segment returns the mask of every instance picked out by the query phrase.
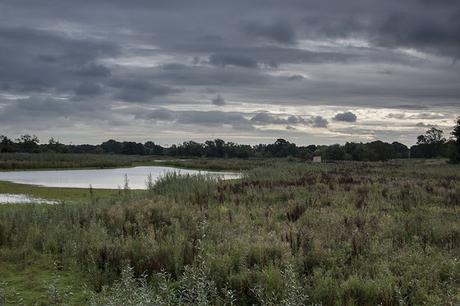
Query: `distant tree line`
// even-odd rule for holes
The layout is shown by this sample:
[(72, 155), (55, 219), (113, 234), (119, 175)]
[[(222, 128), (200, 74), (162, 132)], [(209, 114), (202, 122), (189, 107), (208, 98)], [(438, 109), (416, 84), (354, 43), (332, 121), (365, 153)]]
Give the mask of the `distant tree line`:
[(409, 148), (404, 144), (397, 142), (389, 143), (378, 141), (363, 143), (348, 142), (344, 145), (316, 145), (300, 146), (283, 139), (277, 139), (273, 144), (246, 145), (227, 142), (221, 139), (209, 140), (202, 143), (190, 141), (168, 147), (164, 147), (149, 141), (144, 143), (132, 142), (121, 142), (111, 139), (98, 145), (80, 144), (82, 145), (63, 144), (52, 138), (46, 144), (40, 144), (38, 137), (31, 135), (23, 135), (14, 140), (2, 135), (0, 137), (0, 152), (11, 152), (38, 153), (45, 152), (68, 153), (116, 154), (137, 155), (159, 155), (175, 157), (202, 157), (225, 158), (275, 157), (294, 157), (306, 159), (310, 159), (314, 156), (320, 155), (325, 160), (382, 161), (397, 158), (429, 158), (448, 157), (454, 162), (460, 162), (460, 117), (452, 134), (452, 138), (448, 141), (443, 135), (443, 131), (432, 127), (423, 135), (418, 136), (416, 145)]

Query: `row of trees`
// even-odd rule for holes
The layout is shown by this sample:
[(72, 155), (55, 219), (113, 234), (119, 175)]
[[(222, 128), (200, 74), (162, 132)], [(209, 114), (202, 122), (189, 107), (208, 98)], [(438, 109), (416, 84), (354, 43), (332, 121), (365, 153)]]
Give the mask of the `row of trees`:
[(443, 130), (432, 128), (417, 138), (417, 144), (410, 148), (398, 142), (388, 143), (380, 141), (375, 141), (367, 143), (358, 143), (348, 142), (344, 145), (315, 146), (317, 145), (299, 146), (281, 138), (270, 144), (261, 144), (253, 146), (226, 142), (221, 139), (209, 140), (203, 143), (190, 141), (168, 147), (163, 147), (150, 141), (144, 143), (132, 142), (121, 142), (114, 140), (109, 140), (99, 145), (67, 145), (60, 143), (52, 138), (45, 144), (41, 144), (36, 136), (22, 135), (17, 140), (12, 140), (5, 136), (0, 136), (0, 152), (20, 152), (33, 153), (46, 152), (69, 153), (96, 153), (138, 155), (161, 155), (177, 157), (205, 157), (228, 158), (271, 157), (295, 157), (309, 159), (316, 155), (321, 155), (323, 159), (332, 160), (378, 161), (396, 158), (423, 158), (450, 157), (453, 162), (460, 162), (460, 117), (452, 134), (454, 138), (447, 140), (443, 135)]

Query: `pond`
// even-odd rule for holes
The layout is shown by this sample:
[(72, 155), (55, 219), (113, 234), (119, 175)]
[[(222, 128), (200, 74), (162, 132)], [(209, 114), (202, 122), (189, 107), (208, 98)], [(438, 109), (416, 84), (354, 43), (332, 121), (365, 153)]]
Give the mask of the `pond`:
[(58, 202), (56, 201), (39, 198), (38, 198), (23, 194), (0, 194), (0, 204), (57, 204)]
[(104, 169), (59, 170), (19, 171), (0, 172), (0, 181), (8, 181), (16, 183), (35, 185), (49, 187), (89, 188), (90, 184), (94, 189), (114, 189), (123, 188), (125, 184), (125, 175), (128, 180), (128, 185), (130, 189), (146, 189), (146, 185), (147, 177), (151, 174), (153, 183), (167, 173), (177, 173), (183, 175), (193, 175), (200, 174), (222, 179), (230, 179), (239, 178), (241, 174), (230, 172), (220, 172), (183, 169), (171, 167), (153, 166), (141, 166), (139, 167)]

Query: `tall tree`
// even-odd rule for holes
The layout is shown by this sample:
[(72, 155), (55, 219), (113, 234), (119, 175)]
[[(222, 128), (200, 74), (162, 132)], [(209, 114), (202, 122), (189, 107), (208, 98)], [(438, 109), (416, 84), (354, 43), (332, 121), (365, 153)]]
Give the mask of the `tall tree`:
[(14, 152), (14, 142), (6, 136), (4, 135), (0, 135), (0, 153), (7, 152)]
[(39, 141), (38, 136), (25, 134), (25, 135), (20, 136), (17, 140), (18, 145), (22, 151), (23, 152), (31, 153), (35, 153), (39, 151)]
[(417, 146), (413, 146), (411, 149), (411, 156), (418, 157), (427, 158), (431, 158), (436, 157), (445, 156), (445, 147), (446, 140), (443, 136), (443, 131), (439, 129), (432, 127), (431, 129), (427, 130), (425, 134), (417, 137)]
[(425, 135), (422, 135), (418, 136), (417, 140), (417, 144), (441, 144), (446, 142), (446, 140), (443, 136), (443, 131), (434, 127), (430, 128), (432, 129), (427, 130)]
[(456, 122), (456, 126), (454, 128), (452, 132), (455, 142), (454, 150), (451, 154), (451, 161), (455, 163), (460, 163), (460, 117), (458, 117)]

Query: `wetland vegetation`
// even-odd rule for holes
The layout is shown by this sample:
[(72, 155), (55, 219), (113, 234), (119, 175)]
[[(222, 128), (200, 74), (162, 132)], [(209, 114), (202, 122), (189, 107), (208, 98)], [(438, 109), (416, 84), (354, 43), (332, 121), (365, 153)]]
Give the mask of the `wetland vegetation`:
[[(145, 191), (121, 190), (100, 192), (96, 197), (84, 188), (75, 193), (75, 201), (52, 205), (0, 205), (0, 301), (6, 304), (70, 305), (308, 305), (312, 304), (333, 305), (453, 305), (459, 303), (460, 264), (458, 260), (460, 240), (459, 208), (460, 204), (460, 167), (441, 160), (425, 161), (394, 161), (374, 163), (310, 164), (293, 159), (237, 160), (238, 168), (247, 169), (243, 178), (231, 181), (216, 181), (203, 176), (186, 176), (168, 175)], [(43, 197), (49, 192), (61, 193), (60, 189), (44, 188), (34, 194)], [(39, 190), (43, 188), (12, 184), (2, 188), (28, 188)], [(77, 191), (67, 190), (69, 198)]]

